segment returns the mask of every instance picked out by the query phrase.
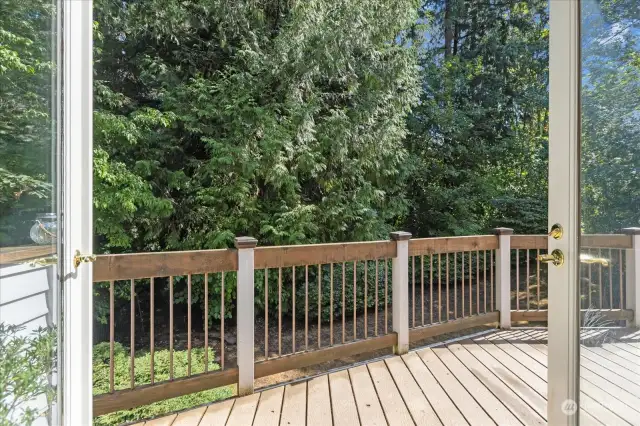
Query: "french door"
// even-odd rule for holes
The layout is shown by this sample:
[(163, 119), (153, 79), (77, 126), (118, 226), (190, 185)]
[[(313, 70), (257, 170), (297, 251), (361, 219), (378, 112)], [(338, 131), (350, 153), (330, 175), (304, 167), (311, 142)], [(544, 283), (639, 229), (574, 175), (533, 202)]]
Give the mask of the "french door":
[(564, 265), (549, 264), (548, 277), (549, 310), (548, 315), (548, 423), (552, 425), (576, 425), (579, 421), (577, 413), (566, 411), (569, 404), (579, 405), (579, 338), (578, 271), (580, 223), (579, 170), (580, 74), (579, 60), (580, 52), (580, 0), (558, 1), (551, 0), (550, 5), (550, 61), (549, 65), (550, 81), (549, 106), (549, 229), (557, 224), (563, 228), (562, 238), (548, 237), (548, 252), (563, 253)]
[(640, 389), (634, 384), (640, 377), (640, 345), (637, 331), (626, 329), (624, 321), (632, 308), (638, 316), (638, 281), (640, 205), (640, 83), (640, 10), (636, 1), (576, 0), (550, 0), (550, 117), (549, 140), (549, 229), (561, 227), (564, 233), (549, 233), (548, 248), (558, 262), (549, 264), (548, 363), (548, 423), (554, 425), (597, 424), (635, 424), (640, 418)]
[(19, 375), (0, 373), (0, 380), (4, 386), (0, 403), (0, 423), (12, 425), (31, 424), (35, 426), (68, 425), (87, 425), (92, 423), (92, 364), (91, 360), (92, 312), (91, 264), (83, 261), (92, 259), (77, 254), (92, 254), (92, 28), (92, 0), (5, 0), (0, 6), (0, 96), (0, 336), (3, 346), (1, 363), (8, 363)]
[(92, 335), (93, 313), (92, 268), (90, 262), (82, 262), (79, 256), (93, 253), (93, 123), (92, 119), (93, 111), (93, 4), (92, 0), (62, 0), (62, 35), (63, 57), (62, 94), (63, 103), (62, 148), (59, 161), (60, 179), (60, 204), (61, 230), (59, 267), (63, 301), (62, 380), (62, 421), (64, 425), (88, 425), (92, 423)]

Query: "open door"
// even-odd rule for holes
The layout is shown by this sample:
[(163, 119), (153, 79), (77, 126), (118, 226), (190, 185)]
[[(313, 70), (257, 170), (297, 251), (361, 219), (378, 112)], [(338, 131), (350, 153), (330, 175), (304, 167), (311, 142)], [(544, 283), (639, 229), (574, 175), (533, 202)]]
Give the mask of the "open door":
[(64, 71), (62, 79), (63, 110), (62, 147), (60, 154), (60, 206), (61, 228), (59, 269), (63, 300), (62, 368), (63, 406), (63, 425), (92, 424), (92, 338), (93, 300), (91, 256), (93, 252), (93, 198), (92, 194), (93, 170), (93, 77), (92, 64), (93, 34), (93, 2), (89, 0), (77, 1), (63, 1), (62, 38)]
[(0, 316), (1, 362), (7, 367), (0, 380), (11, 391), (0, 399), (0, 423), (12, 425), (87, 425), (92, 423), (92, 364), (91, 359), (92, 297), (90, 256), (76, 256), (92, 252), (92, 1), (42, 0), (6, 0), (0, 8), (0, 195)]
[(635, 424), (640, 417), (640, 333), (629, 326), (637, 326), (640, 258), (640, 118), (640, 61), (640, 12), (636, 1), (575, 0), (550, 2), (550, 95), (549, 204), (549, 254), (544, 260), (549, 263), (548, 422), (553, 425), (594, 424)]
[(579, 307), (578, 303), (579, 213), (579, 92), (580, 82), (579, 59), (579, 21), (580, 1), (550, 1), (550, 62), (549, 161), (549, 229), (555, 226), (563, 229), (562, 235), (549, 235), (548, 252), (563, 256), (563, 262), (549, 263), (548, 278), (549, 309), (548, 316), (548, 423), (554, 425), (578, 425), (578, 417), (573, 409), (579, 405)]

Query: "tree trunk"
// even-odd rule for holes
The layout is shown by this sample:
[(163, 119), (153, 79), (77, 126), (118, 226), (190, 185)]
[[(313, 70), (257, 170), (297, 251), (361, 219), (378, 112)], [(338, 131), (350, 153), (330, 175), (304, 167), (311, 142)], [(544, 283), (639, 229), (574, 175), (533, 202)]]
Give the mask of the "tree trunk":
[(452, 7), (451, 3), (455, 0), (446, 0), (445, 6), (444, 25), (444, 41), (445, 57), (450, 57), (452, 54), (452, 45), (454, 34), (453, 22), (451, 18), (452, 14)]

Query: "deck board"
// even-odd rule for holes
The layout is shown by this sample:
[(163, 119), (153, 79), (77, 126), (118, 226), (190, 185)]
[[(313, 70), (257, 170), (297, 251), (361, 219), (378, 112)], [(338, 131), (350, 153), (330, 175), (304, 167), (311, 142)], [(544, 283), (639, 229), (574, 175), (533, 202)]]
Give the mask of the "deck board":
[(446, 426), (468, 425), (469, 424), (450, 398), (421, 360), (416, 352), (411, 352), (401, 357), (432, 406), (439, 417), (441, 422)]
[(176, 414), (175, 414), (167, 416), (148, 421), (145, 424), (145, 426), (171, 426), (177, 416)]
[[(139, 423), (146, 426), (208, 426), (221, 425), (276, 426), (427, 425), (459, 426), (496, 424), (507, 425), (542, 426), (546, 424), (548, 346), (546, 329), (522, 329), (498, 331), (412, 351), (405, 355), (377, 360), (291, 384), (275, 387), (250, 395)], [(581, 332), (581, 425), (640, 425), (640, 333), (632, 330), (603, 331), (599, 328)]]
[(409, 370), (400, 357), (395, 357), (385, 360), (386, 365), (393, 378), (402, 397), (413, 419), (417, 426), (438, 425), (442, 425), (442, 423), (436, 414), (433, 408), (414, 379)]
[[(542, 425), (546, 424), (545, 418), (539, 414), (520, 396), (519, 392), (510, 387), (499, 379), (491, 370), (484, 365), (461, 345), (455, 344), (448, 347), (452, 352), (474, 375), (479, 380), (525, 425)], [(544, 401), (539, 397), (541, 407), (544, 407)]]
[(492, 420), (478, 403), (477, 403), (469, 392), (455, 377), (446, 367), (435, 354), (431, 348), (427, 348), (418, 352), (419, 356), (436, 379), (442, 386), (464, 416), (471, 425), (486, 425), (493, 424)]
[(311, 379), (308, 383), (307, 419), (307, 426), (320, 426), (330, 424), (332, 425), (331, 398), (329, 387), (328, 375), (324, 375)]
[(254, 394), (238, 398), (233, 407), (226, 423), (227, 426), (244, 426), (253, 424), (255, 413), (261, 394), (259, 393)]
[(183, 412), (178, 414), (171, 426), (198, 426), (203, 416), (207, 409), (207, 407), (201, 407), (196, 409), (188, 411)]
[(280, 416), (285, 388), (281, 386), (262, 392), (256, 412), (254, 426), (278, 426), (280, 422)]
[(349, 369), (349, 374), (361, 423), (364, 424), (374, 426), (387, 424), (383, 410), (378, 396), (372, 380), (366, 365), (362, 365), (357, 367)]
[(206, 426), (225, 425), (230, 414), (235, 401), (234, 399), (230, 399), (214, 404), (210, 405), (207, 409), (200, 422), (199, 426)]
[(333, 426), (348, 426), (360, 424), (353, 391), (349, 377), (348, 371), (344, 370), (329, 375), (329, 381), (331, 397)]
[(280, 424), (295, 426), (305, 426), (306, 422), (307, 390), (307, 382), (298, 382), (300, 383), (290, 384), (285, 387), (284, 398), (282, 405), (282, 412), (280, 420)]
[(486, 350), (484, 346), (474, 344), (470, 341), (463, 341), (462, 346), (506, 385), (513, 389), (517, 394), (541, 416), (546, 419), (546, 383), (538, 379), (535, 375), (531, 374), (532, 382), (528, 382), (519, 376), (517, 371), (510, 370), (492, 355), (493, 350)]
[(448, 347), (443, 348), (434, 348), (433, 351), (454, 376), (458, 379), (492, 419), (499, 425), (516, 425), (520, 422), (509, 410), (482, 382), (478, 380), (458, 358), (452, 353)]
[(384, 361), (379, 361), (368, 365), (369, 372), (373, 381), (377, 394), (384, 411), (387, 422), (390, 426), (401, 426), (413, 424), (413, 420), (393, 379)]

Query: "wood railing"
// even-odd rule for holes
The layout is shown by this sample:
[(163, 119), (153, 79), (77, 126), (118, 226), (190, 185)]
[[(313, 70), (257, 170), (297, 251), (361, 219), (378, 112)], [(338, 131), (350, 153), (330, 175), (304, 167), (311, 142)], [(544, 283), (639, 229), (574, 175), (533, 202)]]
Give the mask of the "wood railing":
[[(634, 253), (640, 246), (634, 243), (634, 228), (625, 230), (626, 234), (583, 235), (580, 242), (581, 253), (597, 258), (606, 259), (609, 264), (591, 263), (581, 263), (580, 274), (581, 278), (580, 305), (585, 323), (610, 325), (617, 321), (630, 321), (634, 319), (635, 300), (629, 300), (635, 296), (635, 288), (638, 282), (630, 263)], [(546, 321), (548, 312), (547, 287), (547, 268), (542, 266), (537, 256), (547, 253), (548, 236), (544, 235), (514, 235), (511, 239), (511, 260), (514, 268), (515, 288), (512, 292), (512, 321)]]
[[(450, 323), (447, 330), (454, 331), (457, 323), (463, 328), (472, 323), (468, 319), (478, 316), (483, 322), (488, 314), (495, 313), (495, 294), (494, 259), (498, 244), (498, 238), (493, 235), (481, 236), (413, 239), (409, 241), (410, 281), (409, 309), (410, 313), (410, 341), (416, 341), (442, 333), (442, 327), (433, 327), (437, 325)], [(491, 317), (495, 321), (495, 315)]]
[[(94, 414), (99, 415), (226, 385), (237, 384), (239, 395), (252, 393), (255, 379), (317, 364), (389, 348), (399, 355), (426, 338), (494, 322), (508, 328), (512, 321), (546, 321), (546, 268), (542, 268), (536, 257), (547, 249), (547, 236), (510, 235), (510, 230), (498, 229), (495, 235), (464, 237), (411, 239), (408, 233), (393, 233), (389, 241), (270, 247), (256, 247), (256, 240), (239, 237), (235, 249), (98, 256), (94, 269), (94, 283), (109, 289), (109, 392), (94, 396)], [(636, 297), (635, 287), (639, 282), (633, 266), (640, 261), (638, 238), (625, 235), (593, 236), (582, 238), (589, 250), (610, 250), (618, 256), (617, 269), (609, 274), (620, 280), (615, 287), (600, 280), (598, 297), (586, 297), (587, 302), (609, 294), (608, 304), (600, 302), (595, 308), (615, 319), (632, 319)], [(115, 386), (115, 294), (124, 292), (130, 297), (129, 368), (126, 386)], [(178, 375), (174, 364), (176, 288), (186, 303), (186, 368)], [(160, 378), (156, 374), (156, 324), (168, 322), (169, 374)], [(150, 380), (136, 380), (135, 350), (142, 351), (135, 332), (149, 334)], [(149, 289), (149, 326), (136, 330), (137, 291)], [(217, 321), (204, 320), (195, 348), (192, 305), (194, 288), (202, 301), (204, 318), (215, 317)], [(168, 318), (155, 318), (157, 286), (168, 287)], [(233, 320), (225, 309), (225, 295), (233, 294)], [(588, 277), (594, 277), (601, 273), (592, 267)], [(265, 311), (255, 316), (256, 304)]]

